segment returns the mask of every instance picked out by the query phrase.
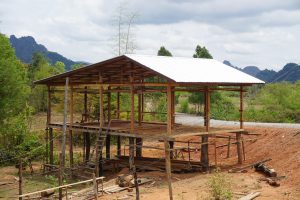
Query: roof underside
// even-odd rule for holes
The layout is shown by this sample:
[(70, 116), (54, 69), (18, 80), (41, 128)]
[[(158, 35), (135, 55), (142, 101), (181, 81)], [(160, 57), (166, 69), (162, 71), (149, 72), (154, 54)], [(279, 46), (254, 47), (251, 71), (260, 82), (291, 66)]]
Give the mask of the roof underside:
[(101, 75), (103, 83), (111, 84), (120, 83), (130, 83), (130, 76), (132, 76), (135, 82), (139, 82), (145, 78), (157, 76), (171, 83), (191, 83), (205, 85), (203, 84), (229, 85), (260, 84), (265, 82), (260, 80), (224, 64), (212, 59), (190, 58), (156, 56), (136, 55), (133, 54), (129, 55), (124, 55), (78, 69), (54, 76), (34, 82), (37, 84), (58, 85), (64, 85), (66, 76), (70, 78), (70, 83), (75, 84), (95, 84), (99, 83), (99, 75)]

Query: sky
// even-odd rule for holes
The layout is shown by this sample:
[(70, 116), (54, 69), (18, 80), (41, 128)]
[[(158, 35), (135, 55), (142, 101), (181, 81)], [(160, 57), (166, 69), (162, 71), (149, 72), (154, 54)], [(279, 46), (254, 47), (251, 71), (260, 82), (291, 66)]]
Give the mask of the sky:
[(174, 56), (191, 57), (195, 50), (196, 45), (205, 46), (216, 60), (222, 61), (227, 60), (238, 67), (257, 66), (261, 69), (269, 69), (280, 70), (286, 63), (293, 62), (300, 63), (300, 0), (172, 0), (128, 0), (124, 1), (120, 0), (0, 0), (0, 31), (8, 36), (13, 34), (18, 37), (30, 35), (34, 37), (38, 43), (45, 45), (49, 50), (57, 52), (72, 60), (78, 61), (97, 62), (116, 56), (116, 42), (115, 37), (117, 33), (116, 18), (120, 5), (126, 12), (138, 14), (131, 29), (136, 47), (134, 53), (155, 55), (161, 46), (165, 46)]

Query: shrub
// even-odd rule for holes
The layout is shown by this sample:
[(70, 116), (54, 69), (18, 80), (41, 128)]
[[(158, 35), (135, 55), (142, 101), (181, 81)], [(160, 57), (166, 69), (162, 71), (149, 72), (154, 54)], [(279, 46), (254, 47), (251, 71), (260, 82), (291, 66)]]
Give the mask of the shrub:
[(228, 177), (221, 173), (220, 169), (216, 169), (209, 180), (209, 183), (208, 183), (210, 190), (211, 194), (215, 200), (230, 200), (234, 197), (233, 196), (231, 188), (230, 180), (228, 180)]

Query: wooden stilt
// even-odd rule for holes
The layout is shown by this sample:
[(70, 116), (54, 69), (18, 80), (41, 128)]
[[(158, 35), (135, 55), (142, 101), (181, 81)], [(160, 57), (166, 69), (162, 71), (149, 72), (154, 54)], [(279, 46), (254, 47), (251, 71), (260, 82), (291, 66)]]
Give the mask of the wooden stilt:
[[(49, 153), (49, 147), (50, 143), (49, 145), (50, 130), (49, 125), (51, 122), (51, 89), (49, 85), (47, 86), (48, 88), (48, 98), (47, 115), (47, 120), (46, 137), (46, 155), (47, 155), (46, 159), (46, 163), (50, 163), (48, 162), (52, 159), (50, 158), (51, 156), (51, 148), (50, 151), (50, 156)], [(51, 143), (51, 138), (50, 141)]]
[(46, 151), (45, 150), (46, 154), (45, 159), (45, 163), (49, 163), (49, 128), (46, 128), (45, 133), (45, 137)]
[[(172, 188), (171, 173), (171, 167), (170, 152), (170, 148), (169, 143), (165, 138), (164, 143), (165, 149), (166, 173), (168, 185), (169, 191), (169, 199), (172, 200), (173, 200)], [(168, 85), (167, 88), (167, 135), (171, 135), (172, 133), (172, 90), (170, 85)]]
[(138, 94), (138, 125), (141, 126), (142, 120), (142, 94)]
[(86, 158), (85, 162), (88, 162), (90, 160), (90, 156), (91, 142), (91, 137), (89, 132), (86, 132), (85, 135), (85, 142), (86, 146), (85, 153), (85, 158)]
[[(19, 162), (19, 173), (18, 171), (19, 179), (19, 195), (22, 195), (23, 181), (23, 175), (22, 171), (23, 171), (22, 159), (20, 159)], [(20, 197), (19, 196), (19, 200), (21, 200), (24, 198)]]
[(130, 87), (131, 101), (131, 111), (130, 126), (130, 132), (133, 133), (134, 133), (135, 126), (134, 128), (135, 117), (134, 114), (135, 114), (134, 111), (135, 113), (134, 104), (134, 89), (133, 82), (133, 78), (131, 75), (130, 80), (131, 84), (132, 83)]
[(121, 136), (117, 136), (117, 156), (120, 157), (121, 155)]
[(168, 185), (169, 191), (169, 199), (172, 200), (173, 200), (172, 188), (171, 173), (171, 166), (170, 153), (170, 149), (169, 144), (167, 140), (165, 140), (164, 143), (165, 148), (165, 152), (166, 168), (166, 172)]
[[(67, 77), (65, 83), (65, 88), (64, 105), (64, 116), (63, 125), (62, 142), (62, 159), (61, 163), (64, 169), (65, 163), (65, 155), (66, 143), (66, 139), (67, 123), (67, 117), (68, 101), (68, 93), (69, 81), (69, 77)], [(64, 170), (63, 168), (62, 171)]]
[(95, 166), (96, 173), (95, 173), (98, 178), (99, 176), (99, 175), (103, 176), (103, 163), (102, 152), (103, 151), (99, 152), (99, 146), (98, 141), (100, 141), (100, 137), (102, 134), (102, 129), (104, 125), (104, 114), (103, 101), (104, 103), (103, 94), (103, 83), (101, 74), (99, 72), (99, 85), (100, 83), (99, 90), (99, 114), (100, 112), (99, 121), (99, 132), (97, 136), (97, 142), (96, 140), (97, 145), (96, 152), (96, 168)]
[(49, 128), (49, 144), (50, 142), (49, 147), (50, 145), (49, 149), (50, 147), (50, 153), (49, 158), (51, 166), (52, 165), (54, 164), (54, 151), (53, 153), (54, 149), (54, 145), (53, 138), (54, 140), (53, 135), (53, 128)]
[(110, 153), (110, 148), (111, 140), (111, 136), (108, 134), (107, 133), (106, 140), (106, 159), (109, 160), (111, 158)]
[(228, 139), (227, 154), (227, 158), (231, 157), (230, 156), (230, 150), (231, 140), (231, 136), (229, 136)]
[(174, 142), (173, 141), (169, 141), (170, 151), (170, 159), (173, 159), (174, 157), (174, 150), (173, 152), (174, 148)]
[[(72, 169), (74, 164), (73, 153), (73, 135), (72, 130), (69, 130), (69, 150), (70, 162), (70, 166)], [(74, 110), (74, 104), (73, 99), (74, 101), (73, 94), (73, 86), (71, 86), (70, 91), (70, 128), (72, 129), (73, 124)]]
[(142, 158), (142, 148), (143, 142), (142, 138), (136, 138), (136, 157), (140, 158), (141, 156)]
[(117, 113), (115, 114), (117, 114), (116, 118), (119, 119), (120, 119), (120, 92), (117, 92)]
[[(60, 187), (63, 183), (63, 167), (64, 169), (63, 165), (62, 161), (63, 161), (62, 153), (60, 153), (59, 156), (59, 161), (60, 159), (59, 164), (59, 170), (58, 179), (59, 185)], [(59, 200), (62, 200), (62, 196), (63, 196), (62, 192), (62, 188), (59, 188), (59, 197), (58, 195)]]
[(129, 168), (131, 172), (133, 170), (134, 160), (134, 138), (130, 137), (129, 140)]
[[(204, 135), (203, 137), (202, 135), (202, 144), (203, 142), (201, 149), (201, 162), (203, 167), (205, 171), (208, 170), (209, 166), (208, 148), (208, 135)], [(210, 96), (208, 87), (206, 87), (205, 90), (205, 114), (204, 118), (206, 130), (207, 133), (209, 131), (210, 123)]]
[[(238, 162), (240, 164), (244, 163), (243, 162), (243, 158), (241, 146), (241, 140), (242, 138), (241, 133), (236, 133), (237, 146)], [(240, 129), (243, 129), (244, 128), (243, 123), (243, 86), (240, 86)]]
[(108, 87), (107, 100), (107, 105), (108, 103), (107, 108), (107, 116), (108, 124), (110, 122), (111, 118), (111, 96), (110, 87)]

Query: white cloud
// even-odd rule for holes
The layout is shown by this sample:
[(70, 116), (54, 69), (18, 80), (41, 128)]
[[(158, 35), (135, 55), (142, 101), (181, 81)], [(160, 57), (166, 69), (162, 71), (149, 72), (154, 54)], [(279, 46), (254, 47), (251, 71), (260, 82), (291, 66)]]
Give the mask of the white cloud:
[[(208, 0), (200, 1), (192, 0), (186, 1), (172, 0), (152, 0), (151, 2), (143, 0), (127, 0), (128, 8), (138, 11), (140, 16), (135, 31), (136, 39), (138, 46), (137, 53), (156, 54), (159, 47), (165, 45), (175, 56), (192, 56), (196, 45), (206, 46), (215, 58), (221, 61), (226, 59), (239, 66), (257, 65), (263, 68), (269, 68), (278, 69), (288, 62), (299, 62), (298, 47), (300, 43), (300, 4), (298, 0), (241, 0)], [(115, 33), (112, 23), (112, 17), (120, 1), (116, 0), (107, 1), (93, 0), (27, 0), (1, 0), (0, 5), (0, 31), (9, 35), (14, 34), (18, 36), (32, 35), (39, 43), (44, 44), (50, 51), (56, 51), (73, 60), (82, 60), (90, 62), (96, 62), (113, 56), (112, 38)]]

